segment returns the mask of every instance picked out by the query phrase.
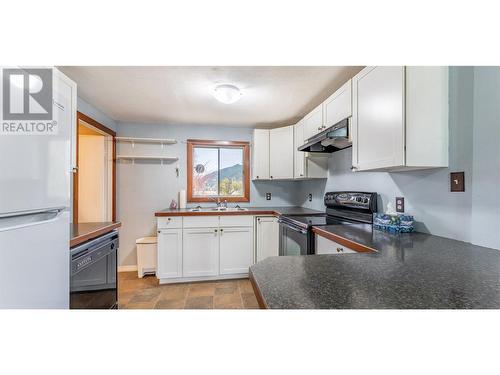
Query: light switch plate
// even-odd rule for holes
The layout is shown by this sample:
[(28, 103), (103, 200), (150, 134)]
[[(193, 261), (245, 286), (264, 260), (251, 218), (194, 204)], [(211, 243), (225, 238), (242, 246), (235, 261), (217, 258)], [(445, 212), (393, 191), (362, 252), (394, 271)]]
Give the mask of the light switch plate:
[(404, 213), (405, 209), (404, 197), (396, 197), (396, 212), (400, 213)]
[(451, 172), (450, 175), (450, 191), (453, 192), (464, 192), (465, 190), (465, 173), (463, 172)]

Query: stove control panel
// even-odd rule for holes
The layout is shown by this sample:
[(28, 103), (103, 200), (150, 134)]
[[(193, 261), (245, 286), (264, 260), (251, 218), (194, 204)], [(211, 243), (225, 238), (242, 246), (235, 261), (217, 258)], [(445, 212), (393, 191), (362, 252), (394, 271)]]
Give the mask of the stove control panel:
[(377, 202), (377, 193), (367, 192), (329, 192), (325, 194), (324, 201), (326, 207), (333, 208), (353, 208), (360, 209), (373, 212), (376, 212)]

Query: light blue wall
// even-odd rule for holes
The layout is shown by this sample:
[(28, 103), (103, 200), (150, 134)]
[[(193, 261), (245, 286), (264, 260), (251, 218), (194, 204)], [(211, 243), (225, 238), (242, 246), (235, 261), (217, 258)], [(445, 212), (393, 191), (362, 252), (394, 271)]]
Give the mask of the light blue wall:
[(98, 109), (81, 98), (79, 96), (77, 99), (77, 108), (79, 112), (81, 112), (114, 131), (116, 131), (117, 125), (115, 121)]
[[(178, 191), (186, 188), (186, 163), (187, 147), (185, 141), (189, 139), (207, 139), (222, 140), (251, 141), (252, 135), (252, 129), (244, 128), (183, 125), (139, 124), (119, 122), (117, 132), (119, 136), (126, 136), (160, 138), (175, 138), (179, 143), (168, 145), (162, 150), (160, 145), (154, 144), (135, 144), (134, 148), (128, 143), (119, 143), (117, 149), (118, 154), (162, 154), (179, 157), (179, 161), (162, 165), (157, 161), (136, 161), (134, 165), (127, 161), (118, 161), (117, 166), (117, 217), (122, 223), (119, 265), (136, 265), (135, 239), (145, 236), (155, 235), (156, 223), (154, 212), (168, 207), (172, 199), (178, 200)], [(266, 205), (278, 206), (295, 205), (296, 198), (294, 186), (297, 186), (295, 182), (251, 182), (250, 203), (241, 205), (261, 206)], [(272, 201), (265, 201), (265, 192), (272, 193)], [(180, 171), (180, 176), (176, 176), (175, 168), (178, 164)]]
[(500, 67), (475, 67), (474, 72), (474, 133), (473, 158), (472, 205), (472, 243), (500, 249)]

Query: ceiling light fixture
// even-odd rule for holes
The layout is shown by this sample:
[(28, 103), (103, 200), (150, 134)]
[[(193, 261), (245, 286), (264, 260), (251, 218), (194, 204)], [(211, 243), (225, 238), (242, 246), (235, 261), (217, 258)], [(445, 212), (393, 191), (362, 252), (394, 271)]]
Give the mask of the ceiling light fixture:
[(222, 84), (215, 87), (213, 94), (215, 98), (219, 101), (223, 103), (228, 104), (234, 103), (239, 100), (242, 94), (239, 88), (233, 85), (226, 84)]

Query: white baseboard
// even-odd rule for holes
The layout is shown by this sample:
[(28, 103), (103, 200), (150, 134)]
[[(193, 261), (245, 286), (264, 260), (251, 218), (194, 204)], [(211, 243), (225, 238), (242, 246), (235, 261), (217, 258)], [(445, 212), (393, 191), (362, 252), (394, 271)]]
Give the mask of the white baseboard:
[(126, 272), (137, 271), (137, 265), (129, 265), (125, 266), (118, 266), (118, 272)]

